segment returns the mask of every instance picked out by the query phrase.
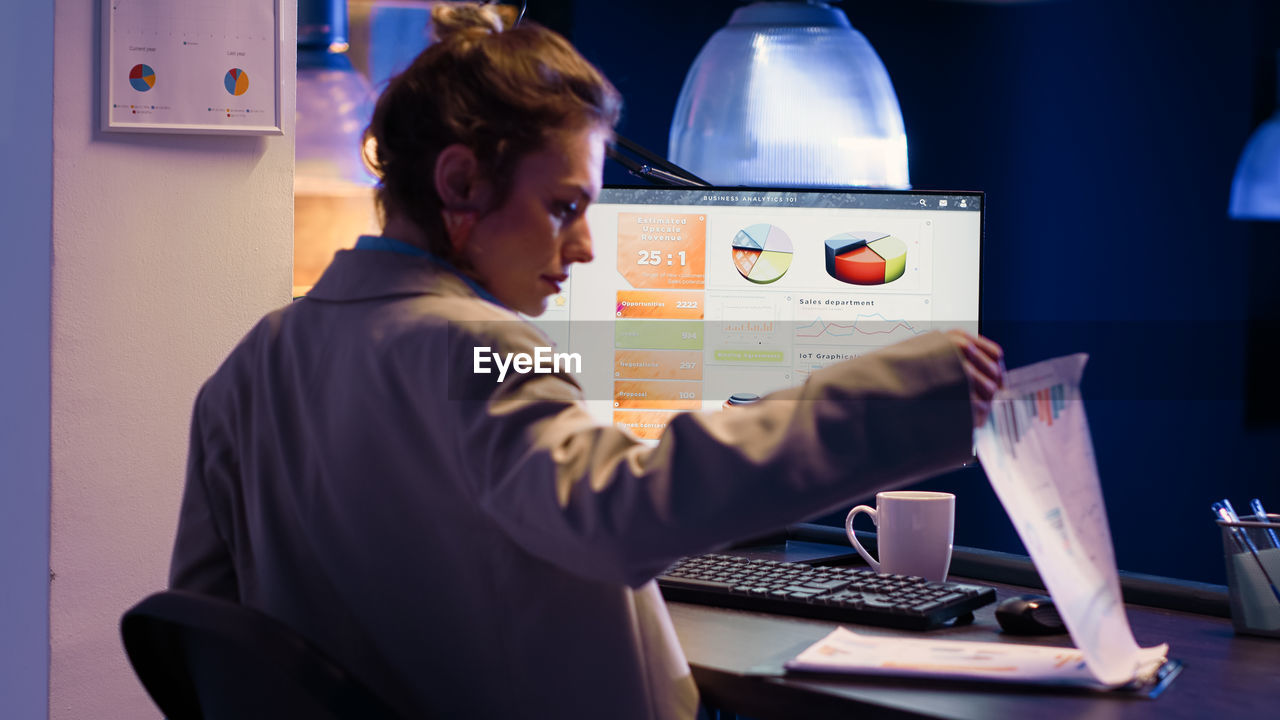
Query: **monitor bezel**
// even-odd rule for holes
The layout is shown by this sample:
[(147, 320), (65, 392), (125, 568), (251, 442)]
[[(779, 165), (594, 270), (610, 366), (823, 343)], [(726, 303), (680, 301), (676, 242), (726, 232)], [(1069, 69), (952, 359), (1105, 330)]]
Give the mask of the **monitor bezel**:
[(984, 301), (984, 289), (986, 274), (986, 221), (987, 217), (986, 192), (979, 190), (958, 190), (902, 188), (822, 187), (782, 187), (705, 185), (689, 186), (671, 186), (648, 184), (608, 183), (601, 186), (601, 194), (592, 204), (599, 204), (605, 191), (612, 190), (635, 190), (652, 191), (656, 194), (694, 191), (711, 192), (782, 193), (829, 194), (911, 196), (916, 195), (935, 197), (944, 196), (957, 196), (974, 197), (980, 200), (977, 209), (951, 209), (929, 208), (938, 212), (979, 212), (978, 258), (979, 274), (978, 291), (977, 328), (980, 335), (983, 331)]

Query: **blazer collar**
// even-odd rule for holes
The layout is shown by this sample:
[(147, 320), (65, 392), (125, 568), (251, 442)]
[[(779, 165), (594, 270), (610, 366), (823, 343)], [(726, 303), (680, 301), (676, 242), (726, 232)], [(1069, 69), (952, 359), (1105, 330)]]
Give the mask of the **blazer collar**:
[(412, 254), (381, 249), (338, 250), (332, 262), (306, 297), (320, 301), (343, 302), (416, 295), (436, 295), (477, 296), (499, 305), (495, 298), (468, 278), (463, 276), (442, 261), (427, 254)]

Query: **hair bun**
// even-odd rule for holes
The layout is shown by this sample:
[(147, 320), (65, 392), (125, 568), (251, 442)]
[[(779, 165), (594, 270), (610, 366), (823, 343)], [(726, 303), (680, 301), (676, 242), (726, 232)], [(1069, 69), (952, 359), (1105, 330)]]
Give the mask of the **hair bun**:
[(433, 41), (444, 41), (456, 37), (466, 38), (499, 33), (515, 24), (519, 11), (515, 6), (473, 2), (447, 2), (434, 5), (431, 12), (432, 36)]

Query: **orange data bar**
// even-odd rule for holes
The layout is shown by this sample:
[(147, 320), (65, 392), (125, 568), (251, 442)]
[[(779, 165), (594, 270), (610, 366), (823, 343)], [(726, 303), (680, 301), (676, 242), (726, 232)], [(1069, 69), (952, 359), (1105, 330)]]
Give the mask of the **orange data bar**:
[(663, 319), (699, 320), (703, 319), (704, 293), (697, 291), (664, 291), (622, 290), (617, 292), (616, 317), (623, 318)]
[(690, 382), (668, 381), (618, 380), (614, 384), (614, 407), (620, 409), (694, 410), (701, 409), (702, 383)]
[(672, 380), (699, 381), (703, 379), (702, 365), (703, 355), (701, 351), (647, 350), (616, 350), (615, 355), (615, 378), (621, 378), (645, 380)]
[(629, 430), (638, 437), (642, 439), (656, 440), (662, 435), (670, 421), (677, 413), (673, 412), (653, 411), (641, 411), (627, 410), (614, 412), (613, 419), (615, 425)]

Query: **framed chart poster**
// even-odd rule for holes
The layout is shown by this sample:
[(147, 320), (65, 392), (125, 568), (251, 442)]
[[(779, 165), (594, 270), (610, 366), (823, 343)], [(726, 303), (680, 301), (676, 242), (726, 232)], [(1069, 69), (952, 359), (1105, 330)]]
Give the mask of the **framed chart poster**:
[(219, 134), (281, 134), (281, 0), (102, 0), (101, 126), (104, 131)]

